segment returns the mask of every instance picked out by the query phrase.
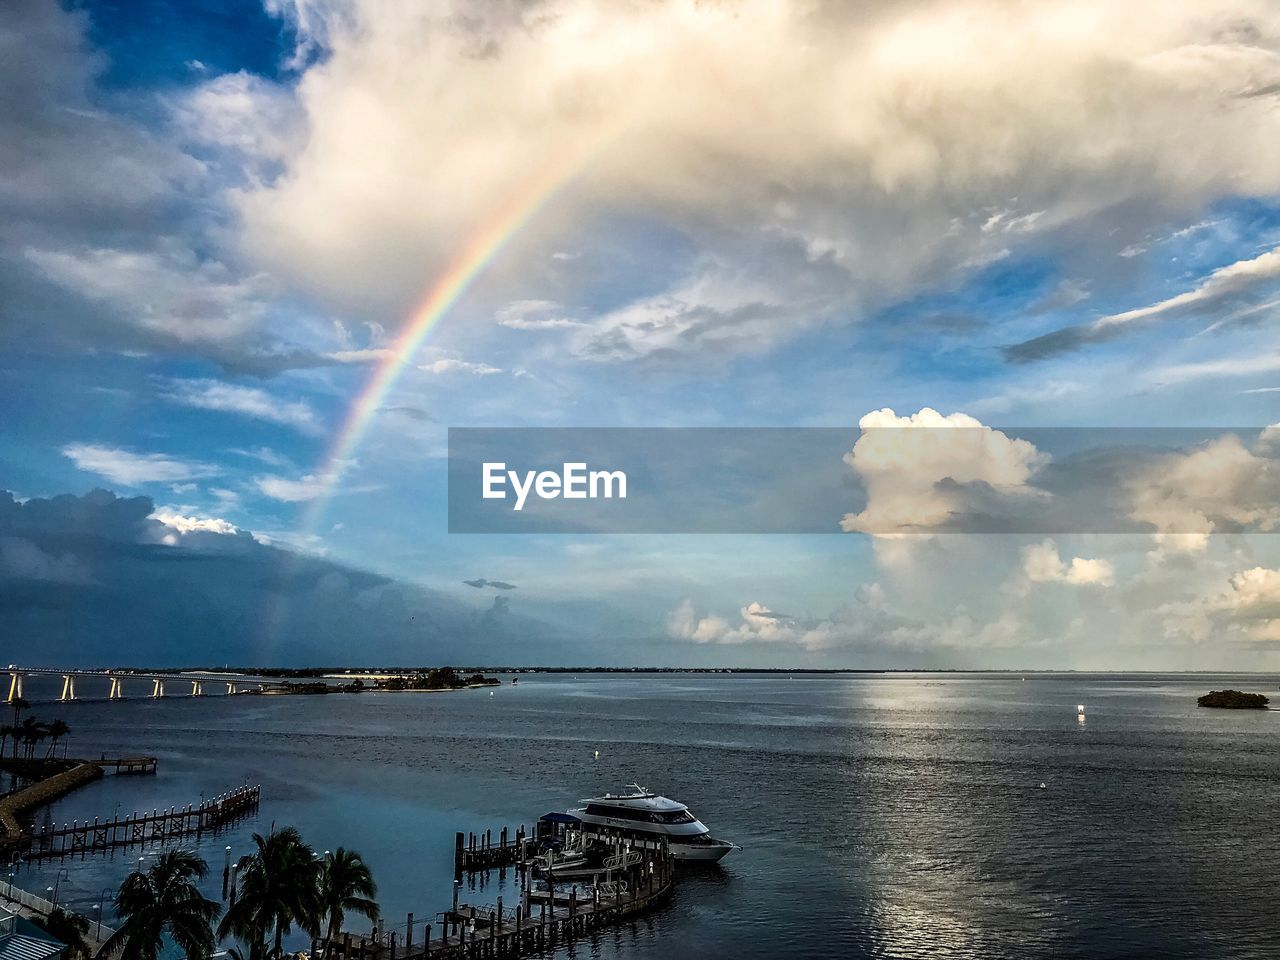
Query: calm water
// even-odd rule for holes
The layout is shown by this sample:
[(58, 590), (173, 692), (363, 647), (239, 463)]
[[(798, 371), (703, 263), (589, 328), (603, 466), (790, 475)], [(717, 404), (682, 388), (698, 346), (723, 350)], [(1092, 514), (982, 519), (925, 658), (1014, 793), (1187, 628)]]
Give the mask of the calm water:
[[(260, 816), (200, 845), (220, 882), (223, 844), (245, 853), (250, 831), (294, 823), (319, 851), (342, 844), (360, 849), (375, 870), (387, 919), (432, 916), (450, 901), (452, 831), (526, 822), (589, 794), (637, 781), (689, 803), (715, 833), (745, 846), (715, 870), (686, 875), (669, 907), (645, 921), (572, 948), (577, 957), (1107, 957), (1276, 957), (1280, 951), (1280, 917), (1273, 902), (1280, 871), (1280, 713), (1197, 710), (1195, 696), (1224, 684), (1275, 693), (1280, 678), (919, 675), (813, 677), (666, 675), (529, 677), (495, 692), (145, 701), (36, 706), (38, 717), (61, 715), (73, 726), (72, 751), (152, 752), (162, 758), (156, 778), (109, 778), (61, 801), (49, 814), (57, 822), (191, 803), (246, 781), (264, 784)], [(134, 865), (137, 852), (24, 868), (17, 881), (38, 891), (54, 884), (85, 912)], [(514, 901), (512, 882), (465, 892), (472, 902)]]

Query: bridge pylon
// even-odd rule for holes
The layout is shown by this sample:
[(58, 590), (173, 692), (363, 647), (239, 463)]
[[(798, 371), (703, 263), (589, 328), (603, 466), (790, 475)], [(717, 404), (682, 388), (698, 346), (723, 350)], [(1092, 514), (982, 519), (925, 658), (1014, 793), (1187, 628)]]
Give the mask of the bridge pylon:
[(6, 702), (11, 703), (15, 700), (23, 696), (23, 674), (17, 670), (10, 673), (11, 681)]
[(63, 675), (63, 686), (59, 700), (62, 701), (72, 701), (76, 699), (75, 682), (75, 674), (68, 673)]

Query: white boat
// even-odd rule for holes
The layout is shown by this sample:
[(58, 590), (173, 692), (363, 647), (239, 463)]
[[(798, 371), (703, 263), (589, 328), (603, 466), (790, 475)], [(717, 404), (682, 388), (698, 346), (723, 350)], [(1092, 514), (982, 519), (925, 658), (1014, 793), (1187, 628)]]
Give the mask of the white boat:
[(712, 837), (707, 827), (694, 816), (686, 805), (659, 795), (637, 784), (630, 784), (631, 792), (584, 799), (579, 801), (583, 806), (567, 812), (579, 819), (586, 828), (615, 831), (648, 839), (665, 838), (675, 860), (717, 862), (732, 850), (742, 849), (733, 843)]

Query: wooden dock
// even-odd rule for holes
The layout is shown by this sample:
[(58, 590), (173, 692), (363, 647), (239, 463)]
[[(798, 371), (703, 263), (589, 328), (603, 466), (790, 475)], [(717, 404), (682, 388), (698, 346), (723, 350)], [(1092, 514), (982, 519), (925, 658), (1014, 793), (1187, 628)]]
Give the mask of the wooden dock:
[(467, 835), (460, 831), (455, 834), (455, 847), (454, 864), (456, 876), (469, 873), (516, 865), (525, 859), (526, 837), (525, 827), (521, 825), (512, 832), (505, 826), (501, 828), (495, 844), (492, 829), (479, 833), (472, 832)]
[[(534, 890), (529, 880), (529, 860), (520, 861), (520, 900), (513, 908), (504, 904), (500, 897), (494, 905), (458, 903), (459, 882), (455, 882), (452, 908), (436, 914), (438, 922), (423, 922), (416, 928), (412, 913), (404, 925), (381, 936), (355, 937), (348, 932), (339, 939), (314, 941), (311, 956), (317, 960), (406, 960), (494, 958), (516, 958), (556, 948), (656, 908), (670, 896), (675, 883), (675, 863), (664, 840), (632, 841), (631, 849), (648, 853), (639, 863), (613, 876), (608, 883), (565, 886), (562, 882), (553, 895)], [(489, 849), (495, 851), (512, 846), (505, 843)]]
[(162, 843), (175, 838), (217, 831), (229, 824), (257, 811), (260, 799), (260, 786), (245, 786), (197, 805), (149, 813), (136, 813), (124, 818), (116, 817), (110, 820), (77, 821), (59, 828), (46, 825), (28, 837), (28, 857), (32, 859), (62, 858), (124, 847)]
[(144, 756), (109, 758), (104, 752), (99, 759), (93, 762), (101, 768), (110, 769), (117, 775), (156, 775), (159, 760), (153, 756)]

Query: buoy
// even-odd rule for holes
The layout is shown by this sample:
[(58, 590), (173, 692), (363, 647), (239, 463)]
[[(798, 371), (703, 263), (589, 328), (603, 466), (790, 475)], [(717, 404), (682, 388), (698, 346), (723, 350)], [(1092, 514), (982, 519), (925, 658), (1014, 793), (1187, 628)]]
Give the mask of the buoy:
[(1041, 789), (1046, 789), (1046, 783), (1042, 781), (1039, 785), (1040, 790)]
[(595, 759), (599, 759), (600, 753), (598, 749), (594, 751), (594, 757)]
[(493, 691), (490, 692), (490, 697), (492, 697), (495, 695)]

